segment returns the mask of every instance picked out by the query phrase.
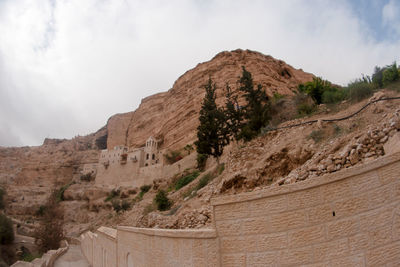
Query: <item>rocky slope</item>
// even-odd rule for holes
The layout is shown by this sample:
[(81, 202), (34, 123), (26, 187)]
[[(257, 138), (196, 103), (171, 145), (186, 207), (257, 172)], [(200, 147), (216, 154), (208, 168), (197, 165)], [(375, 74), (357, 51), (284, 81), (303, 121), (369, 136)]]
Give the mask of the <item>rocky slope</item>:
[[(112, 203), (103, 201), (110, 189), (94, 188), (93, 183), (80, 181), (80, 174), (83, 164), (98, 161), (100, 149), (107, 147), (111, 148), (116, 145), (142, 146), (150, 134), (163, 141), (162, 148), (171, 149), (179, 149), (195, 140), (195, 134), (198, 121), (198, 114), (204, 94), (202, 87), (210, 76), (217, 85), (217, 103), (222, 104), (224, 100), (224, 89), (227, 82), (237, 94), (237, 81), (241, 74), (243, 65), (252, 73), (255, 83), (260, 83), (266, 90), (267, 94), (271, 95), (275, 92), (284, 95), (292, 95), (298, 84), (312, 79), (313, 75), (294, 68), (281, 61), (257, 52), (246, 50), (236, 50), (229, 52), (221, 52), (209, 61), (199, 64), (193, 69), (188, 71), (180, 77), (169, 91), (150, 96), (142, 100), (140, 107), (136, 111), (115, 115), (110, 118), (106, 126), (95, 133), (87, 136), (73, 138), (72, 140), (46, 139), (42, 146), (34, 147), (8, 148), (0, 148), (0, 184), (4, 186), (6, 190), (7, 213), (13, 217), (29, 223), (37, 219), (36, 214), (52, 191), (74, 182), (65, 192), (66, 201), (62, 202), (65, 212), (66, 225), (67, 232), (78, 232), (92, 224), (103, 223), (110, 215)], [(181, 221), (177, 227), (184, 227), (190, 219)], [(208, 216), (209, 210), (204, 210), (201, 217)], [(119, 219), (113, 217), (111, 221), (117, 223)], [(147, 205), (144, 199), (139, 205)], [(135, 197), (134, 193), (128, 196)], [(139, 217), (135, 222), (140, 221)]]
[(169, 91), (151, 96), (144, 99), (136, 111), (122, 114), (117, 114), (110, 118), (107, 124), (108, 136), (108, 147), (111, 148), (117, 145), (140, 146), (144, 144), (150, 133), (163, 141), (163, 148), (179, 149), (195, 140), (195, 133), (198, 123), (198, 115), (204, 95), (204, 91), (202, 87), (210, 76), (217, 86), (217, 103), (223, 104), (225, 96), (224, 90), (227, 83), (237, 94), (237, 81), (241, 74), (243, 66), (252, 73), (254, 82), (263, 86), (266, 90), (267, 94), (271, 96), (275, 93), (283, 95), (293, 95), (297, 88), (298, 84), (311, 80), (313, 75), (294, 68), (282, 61), (260, 53), (247, 50), (236, 50), (229, 52), (222, 52), (216, 55), (212, 60), (199, 64), (193, 69), (189, 70), (178, 79)]

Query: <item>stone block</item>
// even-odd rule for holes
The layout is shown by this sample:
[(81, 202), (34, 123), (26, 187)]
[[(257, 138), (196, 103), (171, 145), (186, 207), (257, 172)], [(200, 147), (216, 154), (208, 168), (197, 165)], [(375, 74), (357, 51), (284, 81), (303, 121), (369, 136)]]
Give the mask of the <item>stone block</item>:
[(306, 226), (307, 222), (307, 218), (305, 210), (299, 210), (297, 211), (291, 211), (274, 214), (269, 217), (269, 225), (268, 232), (277, 232), (286, 231), (290, 229), (294, 229), (299, 228)]
[(335, 201), (340, 200), (344, 198), (346, 198), (352, 195), (352, 191), (351, 182), (349, 179), (346, 179), (328, 184), (321, 187), (321, 193), (324, 201), (329, 203)]
[(277, 252), (260, 252), (256, 253), (251, 253), (247, 254), (246, 261), (246, 266), (258, 267), (271, 266), (276, 266), (277, 262)]
[(341, 257), (330, 261), (328, 265), (327, 263), (327, 266), (334, 267), (365, 267), (364, 254), (356, 254), (358, 255), (354, 255), (347, 257)]
[(308, 209), (307, 211), (309, 224), (314, 224), (331, 221), (336, 219), (336, 213), (334, 217), (333, 215), (334, 209), (332, 204), (330, 203), (329, 203), (317, 206)]
[(294, 230), (289, 232), (288, 235), (289, 243), (289, 247), (299, 247), (313, 244), (318, 242), (322, 242), (325, 241), (325, 226), (323, 225), (316, 225), (318, 226), (313, 226), (305, 228)]
[[(241, 228), (242, 220), (226, 220), (222, 221), (218, 221), (216, 222), (216, 226), (219, 236), (231, 236), (240, 235), (241, 233)], [(266, 226), (267, 225), (262, 226), (265, 228)]]
[(368, 236), (369, 236), (370, 244), (373, 247), (381, 246), (389, 243), (392, 242), (392, 225), (390, 224), (388, 224), (384, 226), (383, 227), (374, 229), (369, 231)]
[(374, 229), (380, 228), (390, 223), (392, 219), (395, 207), (394, 205), (389, 205), (384, 207), (372, 210), (365, 213), (360, 214), (359, 218), (360, 222), (360, 231), (363, 232), (368, 232)]
[(381, 183), (383, 185), (395, 182), (399, 180), (400, 178), (400, 161), (397, 161), (393, 163), (383, 167), (378, 170), (379, 175)]
[(246, 256), (244, 253), (240, 253), (238, 254), (223, 254), (222, 257), (222, 266), (237, 267), (241, 267), (246, 266)]
[(289, 210), (293, 209), (295, 210), (308, 207), (316, 206), (322, 203), (321, 187), (316, 187), (309, 189), (300, 191), (288, 194), (288, 202)]
[(351, 180), (351, 185), (353, 193), (353, 195), (363, 194), (367, 191), (371, 190), (380, 186), (381, 185), (378, 173), (377, 171), (373, 171), (365, 173), (350, 178)]
[(324, 262), (337, 258), (341, 258), (349, 255), (349, 247), (347, 238), (336, 240), (335, 240), (322, 243), (315, 245), (314, 246), (314, 260), (317, 262)]
[(354, 235), (358, 233), (359, 233), (359, 221), (357, 217), (351, 217), (353, 218), (348, 218), (341, 220), (335, 221), (327, 224), (327, 239), (329, 240), (336, 239), (348, 236)]
[[(388, 203), (393, 201), (396, 197), (395, 196), (395, 191), (397, 188), (391, 184), (387, 184), (389, 185), (381, 186), (368, 192), (369, 197), (369, 208), (372, 209), (378, 208)], [(400, 187), (399, 185), (398, 190), (399, 188), (398, 195), (399, 193), (398, 198), (400, 198)]]
[(339, 218), (343, 217), (352, 216), (368, 210), (369, 204), (369, 198), (368, 194), (365, 194), (350, 198), (340, 200), (334, 203), (334, 206), (335, 216)]
[(243, 218), (247, 218), (249, 215), (249, 211), (250, 211), (248, 202), (242, 202), (238, 203), (228, 204), (215, 206), (215, 217), (217, 221), (220, 220), (231, 220)]
[(261, 252), (264, 251), (272, 250), (277, 249), (283, 249), (288, 247), (288, 236), (286, 232), (281, 232), (283, 233), (278, 233), (262, 235), (257, 235), (257, 250)]
[(244, 235), (259, 234), (266, 233), (270, 232), (270, 222), (269, 218), (265, 217), (258, 217), (254, 218), (248, 219), (242, 221), (242, 228), (241, 226), (242, 232), (240, 232)]
[(306, 264), (313, 263), (313, 250), (312, 246), (308, 246), (310, 247), (305, 247), (289, 249), (285, 250), (279, 252), (278, 257), (278, 265), (281, 266), (297, 266)]
[(220, 245), (221, 253), (234, 253), (245, 252), (246, 244), (246, 238), (241, 236), (238, 236), (234, 237), (224, 237), (220, 238)]
[(279, 196), (268, 197), (255, 200), (249, 202), (247, 208), (250, 210), (251, 216), (263, 216), (275, 213), (286, 211), (288, 207), (287, 200), (287, 196), (285, 195), (277, 195)]
[(386, 155), (390, 155), (400, 151), (400, 132), (397, 132), (390, 138), (388, 140), (384, 145), (385, 156)]
[(394, 262), (400, 262), (400, 241), (397, 241), (397, 242), (369, 250), (366, 254), (366, 266), (382, 266), (387, 263)]

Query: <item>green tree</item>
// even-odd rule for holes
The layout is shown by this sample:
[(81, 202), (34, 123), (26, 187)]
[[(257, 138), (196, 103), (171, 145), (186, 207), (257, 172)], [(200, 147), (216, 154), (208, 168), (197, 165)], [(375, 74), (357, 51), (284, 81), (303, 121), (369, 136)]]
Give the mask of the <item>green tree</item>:
[(154, 200), (157, 206), (157, 209), (161, 211), (164, 211), (169, 209), (172, 205), (171, 201), (168, 199), (167, 194), (164, 190), (160, 190), (155, 197)]
[(195, 142), (197, 153), (215, 157), (218, 161), (220, 156), (222, 155), (224, 146), (229, 143), (228, 131), (225, 123), (226, 119), (225, 115), (222, 109), (218, 108), (215, 101), (216, 97), (215, 90), (216, 92), (216, 86), (212, 81), (210, 77), (208, 81), (204, 86), (206, 94), (203, 100), (199, 118), (200, 123), (197, 129), (197, 136), (198, 140)]
[(313, 81), (307, 82), (304, 84), (299, 85), (299, 90), (307, 94), (313, 99), (316, 104), (321, 104), (323, 99), (322, 99), (324, 91), (328, 91), (332, 90), (332, 86), (330, 82), (319, 77), (313, 77)]
[(373, 75), (372, 76), (372, 81), (375, 87), (377, 88), (381, 88), (383, 85), (383, 73), (385, 69), (383, 68), (378, 67), (380, 66), (375, 66)]
[(399, 79), (399, 73), (396, 62), (395, 62), (391, 65), (387, 66), (383, 72), (382, 77), (382, 82), (383, 86), (386, 86), (391, 83)]
[(14, 238), (14, 234), (12, 225), (12, 221), (5, 215), (2, 213), (0, 213), (0, 244), (4, 245), (13, 243)]
[(240, 107), (238, 103), (238, 98), (237, 96), (233, 96), (232, 93), (231, 89), (227, 83), (226, 88), (226, 100), (224, 114), (225, 112), (227, 128), (229, 132), (229, 135), (233, 137), (236, 140), (238, 140), (240, 135), (241, 130), (243, 126), (243, 112)]
[(269, 112), (269, 104), (268, 97), (260, 84), (259, 84), (255, 90), (254, 86), (253, 81), (251, 73), (246, 70), (245, 67), (242, 67), (242, 76), (238, 81), (240, 85), (239, 90), (242, 91), (247, 103), (244, 107), (244, 117), (247, 121), (242, 128), (239, 138), (248, 141), (255, 137), (259, 133), (260, 129), (266, 125), (270, 119)]

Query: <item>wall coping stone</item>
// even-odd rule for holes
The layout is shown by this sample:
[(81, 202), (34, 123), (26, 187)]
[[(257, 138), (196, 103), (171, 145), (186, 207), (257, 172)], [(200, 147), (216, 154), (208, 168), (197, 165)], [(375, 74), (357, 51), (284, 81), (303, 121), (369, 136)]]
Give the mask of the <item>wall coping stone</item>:
[(206, 239), (217, 238), (216, 229), (186, 229), (182, 230), (176, 229), (162, 229), (146, 228), (142, 228), (123, 226), (117, 226), (118, 232), (121, 231), (132, 232), (146, 235), (151, 236), (158, 236), (176, 238), (183, 238)]
[(103, 226), (100, 226), (96, 231), (97, 233), (105, 235), (108, 238), (114, 240), (117, 238), (117, 230), (115, 229)]
[(391, 155), (381, 157), (371, 162), (365, 163), (336, 172), (324, 175), (320, 177), (313, 178), (292, 184), (279, 186), (272, 186), (268, 188), (250, 192), (245, 192), (238, 194), (215, 197), (211, 198), (210, 202), (212, 206), (215, 206), (240, 202), (247, 201), (295, 192), (331, 183), (368, 172), (388, 165), (400, 160), (400, 151)]

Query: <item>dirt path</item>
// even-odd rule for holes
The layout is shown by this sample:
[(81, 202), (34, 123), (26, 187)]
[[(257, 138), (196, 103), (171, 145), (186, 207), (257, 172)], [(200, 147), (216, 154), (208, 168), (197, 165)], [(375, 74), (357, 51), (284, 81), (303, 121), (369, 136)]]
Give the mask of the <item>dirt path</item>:
[(70, 246), (67, 252), (55, 261), (54, 266), (55, 267), (87, 267), (91, 266), (89, 264), (84, 257), (82, 253), (79, 245), (70, 245)]

